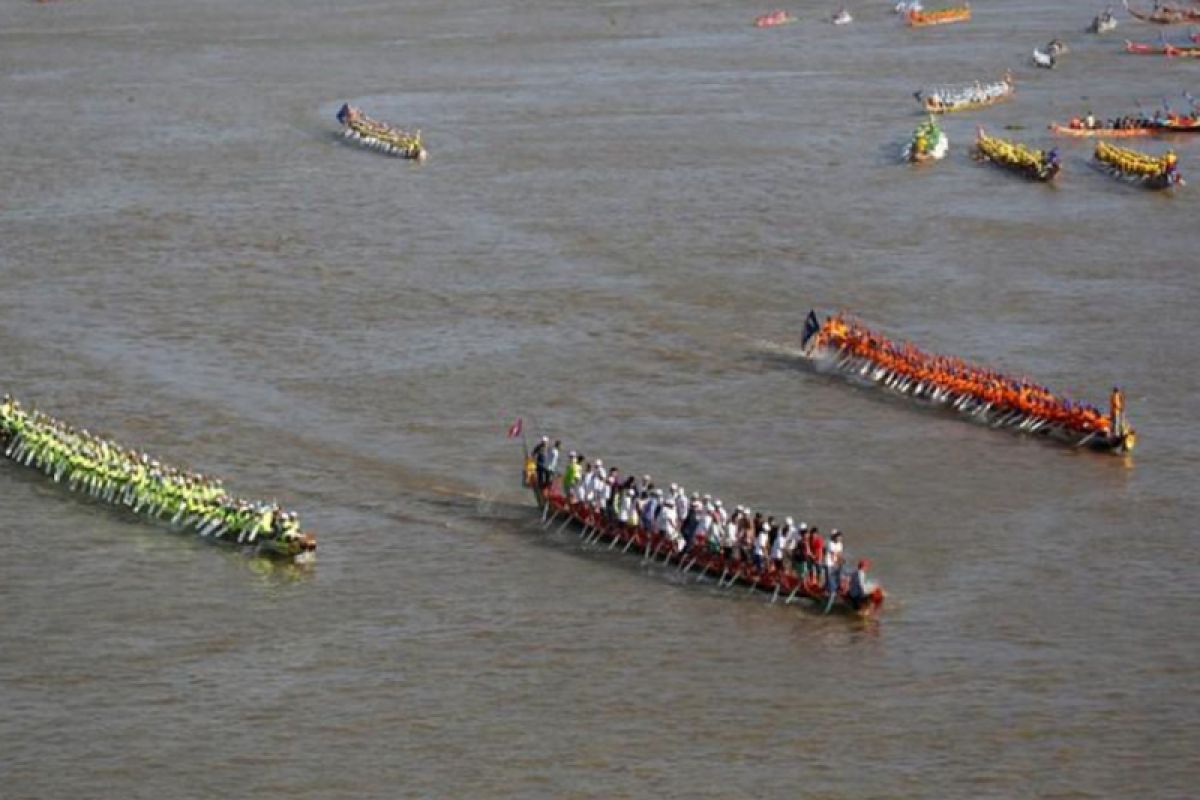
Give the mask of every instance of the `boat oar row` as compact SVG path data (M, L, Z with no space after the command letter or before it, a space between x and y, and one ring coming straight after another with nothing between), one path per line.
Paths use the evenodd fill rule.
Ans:
M126 448L116 442L73 427L39 411L27 412L18 401L6 395L0 406L0 449L8 459L42 472L71 491L80 491L99 501L124 508L144 518L163 521L213 539L254 546L262 554L288 558L300 563L313 560L316 547L315 536L301 532L298 516L272 503L253 502L231 496L219 479L164 464L146 454Z

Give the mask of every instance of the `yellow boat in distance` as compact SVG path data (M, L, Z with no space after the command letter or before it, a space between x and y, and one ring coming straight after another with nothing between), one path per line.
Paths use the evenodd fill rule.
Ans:
M971 17L970 4L965 3L961 6L951 7L926 11L918 9L909 9L905 15L905 20L910 27L923 27L969 21Z

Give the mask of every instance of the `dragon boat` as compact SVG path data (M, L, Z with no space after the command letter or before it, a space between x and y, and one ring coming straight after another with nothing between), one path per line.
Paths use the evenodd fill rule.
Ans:
M928 10L909 10L905 12L905 20L909 27L924 27L969 21L971 17L971 10L969 4L959 6Z
M715 580L717 588L730 589L740 586L751 592L767 593L772 603L781 600L787 605L800 600L807 601L826 614L833 612L863 616L877 615L884 606L886 594L882 587L873 584L864 597L852 598L850 578L843 573L834 592L814 574L801 576L789 569L776 570L772 565L757 570L751 561L734 555L728 558L714 537L707 543L700 534L695 537L690 547L664 534L646 532L642 527L615 521L588 503L572 501L562 490L560 481L556 478L546 487L539 486L533 459L527 455L524 462L523 485L531 490L541 513L541 526L549 531L557 522L556 533L571 525L587 545L607 545L609 551L621 546L621 553L633 553L648 562L677 567L682 574Z
M927 353L906 342L894 342L883 334L836 314L823 321L811 310L804 325L801 357L818 372L843 374L848 380L881 386L892 393L951 410L963 417L1000 429L1006 429L1079 447L1118 453L1132 452L1136 443L1136 433L1125 420L1123 392L1113 390L1111 414L1105 415L1089 404L1077 403L1036 384L952 357Z
M927 113L940 114L970 110L987 107L1011 98L1015 89L1012 73L1007 71L1001 81L985 84L978 83L923 89L914 92L914 96Z
M1148 136L1153 134L1159 129L1146 123L1140 123L1135 127L1116 128L1112 127L1100 127L1090 128L1083 126L1080 120L1073 120L1070 124L1064 125L1054 122L1049 123L1048 129L1056 135L1077 138L1127 138Z
M1135 150L1119 147L1100 140L1096 145L1094 156L1096 162L1105 171L1116 177L1154 189L1165 189L1182 186L1184 182L1178 170L1177 157L1172 150L1161 156L1154 156Z
M420 131L411 132L371 119L360 110L345 103L337 113L336 118L343 127L342 136L358 145L389 155L423 162L428 155L423 143Z
M753 23L755 27L762 28L777 27L795 22L797 18L781 8L761 15L755 18Z
M0 453L17 464L34 468L70 490L85 493L93 499L151 521L162 521L179 530L191 530L202 537L250 549L255 554L306 565L315 559L316 537L300 530L298 517L272 504L253 502L231 496L218 479L172 467L114 442L73 427L36 410L27 413L19 402L6 395L0 405Z
M907 161L914 163L922 163L932 160L942 160L948 151L949 143L947 136L931 115L928 120L920 124L914 132L912 137L903 150L903 158Z
M1164 25L1185 24L1195 22L1200 22L1200 8L1183 7L1165 4L1159 5L1149 12L1136 10L1129 5L1128 0L1123 0L1123 6L1130 15L1145 22Z
M985 160L1020 174L1032 180L1047 182L1054 180L1061 170L1061 161L1056 150L1052 149L1048 152L1032 149L1023 144L987 135L981 125L977 131L975 154L976 160Z

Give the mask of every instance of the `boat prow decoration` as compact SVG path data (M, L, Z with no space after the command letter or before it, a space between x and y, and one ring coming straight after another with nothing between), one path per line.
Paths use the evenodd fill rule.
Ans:
M420 131L410 132L372 119L358 109L346 103L337 111L336 118L343 127L342 135L347 139L367 148L389 155L423 162L427 157L427 151L423 143Z
M880 386L889 392L949 410L964 418L998 429L1006 429L1071 445L1116 453L1132 452L1136 444L1137 434L1126 422L1124 393L1114 388L1110 414L1106 415L1090 404L1074 402L1026 379L1014 377L952 357L923 352L908 342L894 342L886 336L838 314L821 321L818 331L804 339L800 356L818 372L841 374L851 381ZM815 311L809 311L809 319L817 319Z

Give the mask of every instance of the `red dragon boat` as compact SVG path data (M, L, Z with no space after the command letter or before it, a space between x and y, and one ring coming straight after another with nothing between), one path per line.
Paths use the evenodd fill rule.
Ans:
M772 603L782 599L785 605L800 599L807 600L825 613L837 612L862 616L876 615L882 610L886 595L881 586L873 586L866 597L856 600L850 596L850 580L844 573L835 593L831 594L821 581L812 576L804 579L787 569L776 571L771 565L759 572L751 562L734 558L727 561L721 550L710 550L698 534L692 546L678 551L668 536L647 532L641 528L608 519L600 512L585 503L572 502L562 491L556 478L546 490L538 486L533 459L527 455L524 466L523 484L532 491L538 506L542 511L542 527L546 529L559 522L558 531L572 525L586 543L607 544L610 551L621 545L623 554L632 550L644 559L664 565L675 565L685 575L694 574L714 579L719 588L745 587L750 592L758 591L769 594Z
M1028 380L1015 378L956 358L922 352L910 343L892 341L886 336L837 314L820 321L813 310L805 321L801 356L820 372L838 372L854 380L879 385L895 393L949 409L965 417L998 429L1003 428L1052 439L1074 446L1119 453L1133 451L1137 435L1125 422L1123 393L1113 390L1112 412L1106 416L1093 406L1074 402Z

